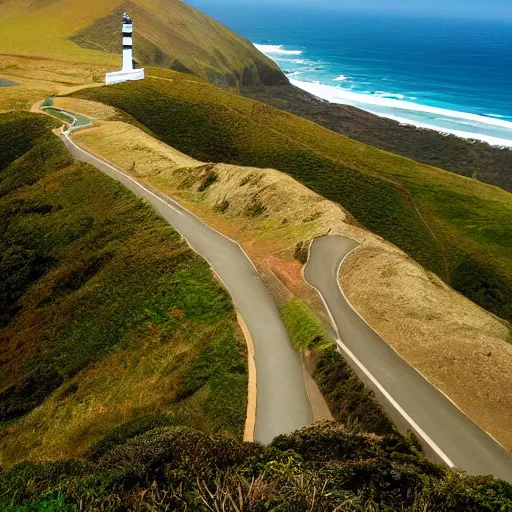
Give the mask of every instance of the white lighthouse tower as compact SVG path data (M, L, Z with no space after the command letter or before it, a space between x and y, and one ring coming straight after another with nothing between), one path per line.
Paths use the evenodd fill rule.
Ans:
M126 12L123 15L122 33L123 47L123 53L122 70L118 72L108 73L106 75L106 85L114 84L132 80L139 80L144 79L145 74L143 68L139 69L133 69L133 52L132 48L133 44L132 34L133 36L133 22Z

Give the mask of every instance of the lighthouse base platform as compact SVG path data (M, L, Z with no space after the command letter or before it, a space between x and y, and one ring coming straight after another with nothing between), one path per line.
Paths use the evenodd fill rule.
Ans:
M135 69L130 71L123 71L108 73L106 75L106 80L105 78L106 85L109 85L131 81L141 80L145 78L145 72L143 68L139 69Z

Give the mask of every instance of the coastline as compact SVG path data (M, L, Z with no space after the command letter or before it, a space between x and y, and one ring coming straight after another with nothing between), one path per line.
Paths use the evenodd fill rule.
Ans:
M434 131L445 136L452 135L470 142L484 142L495 148L512 149L512 123L495 114L483 115L416 103L416 97L407 97L403 94L379 92L368 93L355 92L349 88L342 85L349 81L349 76L339 75L332 80L333 84L301 78L301 71L292 67L288 70L283 66L283 62L292 63L299 66L312 63L303 57L304 51L283 48L283 45L265 45L253 43L256 48L279 65L292 85L330 103L355 107L377 116L393 120L403 125Z

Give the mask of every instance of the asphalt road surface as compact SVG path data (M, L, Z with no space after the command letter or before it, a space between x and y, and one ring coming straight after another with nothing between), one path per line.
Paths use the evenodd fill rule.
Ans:
M338 344L357 374L374 390L378 399L399 427L415 430L428 456L449 466L464 470L470 474L483 475L492 474L512 483L512 455L469 419L449 400L418 372L408 364L381 338L367 325L351 306L339 286L338 273L343 260L357 245L354 241L338 236L325 236L315 240L311 248L310 258L304 270L305 280L318 291L326 306L338 335Z
M60 136L75 158L92 165L104 173L122 184L136 195L143 198L185 238L191 247L207 261L222 281L232 298L235 306L244 319L251 334L254 345L257 382L257 400L254 439L265 444L270 443L276 435L292 432L312 422L312 413L305 386L300 357L291 344L277 309L265 286L250 260L237 243L216 232L170 198L151 188L140 184L117 168L80 148L64 134Z

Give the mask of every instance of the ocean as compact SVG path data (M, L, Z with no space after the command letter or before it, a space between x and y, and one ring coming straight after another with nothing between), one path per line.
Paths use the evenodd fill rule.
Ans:
M512 22L444 19L413 17L399 14L343 11L319 7L296 7L271 5L254 1L204 0L187 0L190 4L212 16L252 42L280 66L294 85L332 102L352 105L381 116L391 118L403 123L457 135L464 138L484 141L497 146L512 147Z

